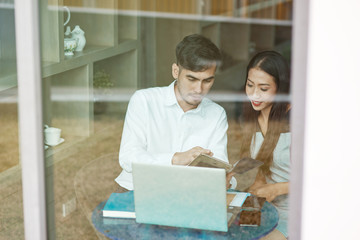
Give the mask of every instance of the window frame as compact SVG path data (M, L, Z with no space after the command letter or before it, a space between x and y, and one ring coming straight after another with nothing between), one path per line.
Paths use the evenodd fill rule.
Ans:
M15 1L17 65L19 122L21 163L22 171L24 215L25 239L47 239L46 204L44 157L42 106L40 44L39 0L34 1ZM292 131L292 169L297 169L291 173L290 193L290 208L289 229L292 239L301 239L301 230L302 184L304 149L304 131L306 83L306 73L308 28L309 0L303 1L294 1L293 35L292 72L292 115L291 119Z
M40 44L39 4L39 0L34 1L15 1L15 22L16 44L17 71L18 91L19 136L20 154L20 163L22 171L22 188L23 194L24 232L25 239L30 240L43 240L47 239L46 204L45 185L44 153L42 107Z

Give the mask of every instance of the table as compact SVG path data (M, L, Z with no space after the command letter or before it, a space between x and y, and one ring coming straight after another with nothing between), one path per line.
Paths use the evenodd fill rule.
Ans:
M135 219L128 219L106 218L102 218L102 210L106 202L104 201L99 204L94 210L92 214L92 222L96 229L103 234L111 239L119 239L123 240L132 239L168 239L166 240L185 239L189 240L196 239L235 239L239 240L258 239L264 236L273 230L277 225L279 217L276 208L268 202L265 202L262 209L261 226L256 227L248 226L241 226L234 225L230 226L227 233L213 231L182 228L171 227L147 224L142 224L136 223Z

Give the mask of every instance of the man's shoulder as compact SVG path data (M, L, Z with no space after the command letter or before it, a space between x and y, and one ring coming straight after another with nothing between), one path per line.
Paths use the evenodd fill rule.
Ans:
M150 87L152 88L148 88L136 90L134 94L133 93L133 98L140 98L140 97L148 99L149 98L155 98L163 96L166 92L167 87Z
M218 104L206 97L202 99L203 103L203 106L206 111L217 112L225 112L224 108Z
M135 94L139 95L150 96L154 95L155 96L159 96L157 95L165 93L168 87L169 86L164 86L166 87L152 87L148 88L140 89L135 92Z

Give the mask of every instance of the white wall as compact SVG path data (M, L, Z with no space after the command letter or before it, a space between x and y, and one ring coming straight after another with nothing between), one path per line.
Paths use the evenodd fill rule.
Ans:
M360 150L360 13L360 1L356 0L335 1L323 0L309 1L308 24L307 48L303 49L307 61L304 84L306 88L305 99L305 115L304 148L302 202L301 239L359 239L360 233L360 206L359 202ZM293 197L291 202L296 205ZM298 77L296 81L302 81ZM300 98L294 101L302 101Z

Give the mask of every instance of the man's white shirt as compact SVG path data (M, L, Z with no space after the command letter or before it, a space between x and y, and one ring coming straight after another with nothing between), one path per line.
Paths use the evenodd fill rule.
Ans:
M120 147L119 158L120 165L124 169L121 173L115 180L119 185L130 190L133 190L131 162L139 162L170 165L173 155L177 152L183 152L197 146L211 150L215 157L228 162L227 149L227 134L228 124L225 110L217 104L206 98L204 98L197 108L184 112L177 102L174 90L175 81L166 87L158 87L139 90L134 93L130 100L126 114Z

